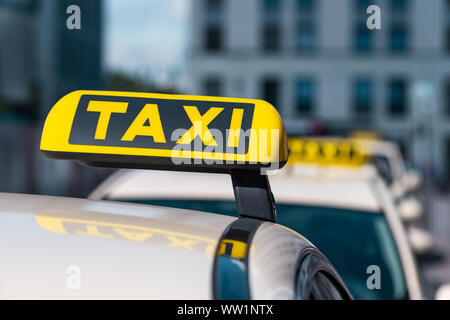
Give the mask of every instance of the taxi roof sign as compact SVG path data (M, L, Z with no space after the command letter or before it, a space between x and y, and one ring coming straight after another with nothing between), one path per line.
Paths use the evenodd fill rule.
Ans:
M53 107L47 117L41 139L41 150L48 156L53 158L77 160L81 163L98 166L218 172L229 172L236 169L253 170L264 168L280 168L286 163L288 156L287 139L283 123L276 109L267 102L260 100L198 96L144 93L101 91L74 91L61 98Z
M215 172L231 174L238 215L276 222L276 212L275 203L265 171L283 167L288 159L287 139L283 123L276 109L268 103L261 100L145 93L98 91L76 91L66 95L55 104L46 119L41 139L41 151L46 155L53 158L75 160L88 165L111 167Z
M363 150L358 142L358 141L352 139L336 138L314 137L306 137L304 138L289 138L288 143L290 152L289 165L302 164L310 164L328 166L360 166L367 162L368 156Z
M380 134L374 131L366 130L355 130L357 131L352 131L349 136L351 137L349 138L354 138L372 140L378 141L376 140L381 140Z

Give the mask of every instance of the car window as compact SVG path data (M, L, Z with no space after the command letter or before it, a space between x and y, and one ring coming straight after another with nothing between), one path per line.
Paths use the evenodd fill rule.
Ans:
M174 208L194 210L198 211L216 213L227 215L236 216L237 214L237 207L235 201L208 200L204 200L196 199L192 200L186 199L153 199L149 200L141 199L113 199L116 201L130 202L135 203L151 205L162 206Z
M302 234L322 251L333 264L356 299L407 299L407 293L401 261L390 229L384 215L370 212L322 207L282 205L277 205L278 222ZM379 274L380 288L372 288L367 285L367 281L373 273L372 269L367 269L373 265L380 270Z
M355 299L409 299L401 261L396 245L388 224L383 214L353 210L277 203L277 222L303 235L321 250L334 266L346 284ZM210 200L130 200L140 203L189 209L237 216L235 201ZM367 282L372 273L367 271L369 266L375 266L379 268L380 288L368 288Z

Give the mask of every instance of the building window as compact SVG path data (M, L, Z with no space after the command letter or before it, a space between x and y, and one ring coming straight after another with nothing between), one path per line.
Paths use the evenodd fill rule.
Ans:
M407 50L408 46L408 37L407 30L405 26L401 24L397 24L392 26L390 34L390 47L391 51L396 53L400 52L404 52Z
M369 79L355 79L353 86L353 98L354 110L356 114L367 114L371 112L373 107L373 82Z
M448 136L445 140L445 158L444 160L446 165L445 168L447 177L447 181L450 180L450 136Z
M223 14L224 0L203 0L204 2L205 15L204 16L205 31L204 38L204 50L212 52L219 51L223 49L223 39L224 41L223 32L223 22L224 18Z
M358 24L356 28L355 35L355 42L354 47L356 52L362 53L366 53L371 51L373 46L372 34L371 30L369 30L365 24Z
M314 50L317 46L316 20L317 22L316 7L317 3L316 0L296 0L297 7L296 14L295 28L294 33L294 48L299 52L310 52Z
M450 116L450 79L446 81L445 82L444 88L445 104L445 108L446 108L445 112L447 116Z
M403 12L408 9L408 0L390 0L390 4L392 11L401 12Z
M217 24L208 23L206 27L205 44L205 50L214 52L215 51L220 51L223 47L223 39L222 28Z
M279 50L281 46L281 27L280 8L283 1L277 0L262 0L263 8L262 16L261 35L261 44L263 52L273 52Z
M447 30L445 31L446 37L446 44L445 46L447 53L450 53L450 26L447 26Z
M303 52L309 52L315 49L316 45L316 35L314 26L312 21L304 21L299 23L298 23L296 32L295 37L295 47L298 51Z
M276 23L265 23L263 27L262 41L263 51L268 52L272 52L277 51L280 47L281 38L280 40L281 33L280 35L279 25Z
M223 0L204 0L205 4L205 7L208 12L217 12L222 10L223 6Z
M264 10L268 11L277 10L280 8L280 1L278 0L262 0L263 2L263 6Z
M390 115L403 115L406 113L407 97L407 84L405 80L401 79L394 79L389 82L388 87L389 94L388 109Z
M314 82L310 79L297 79L295 86L295 93L296 109L299 113L304 114L308 114L312 112L314 108L314 103L315 87Z
M376 4L376 1L366 0L354 0L355 2L355 8L359 11L361 11L366 12L367 8L372 4Z
M316 0L297 0L297 6L300 11L311 11L315 9L316 4Z
M222 82L220 78L214 76L210 76L205 79L203 85L203 94L210 96L219 96L223 95L222 88Z
M279 93L280 87L278 79L277 79L273 77L269 77L265 79L264 79L262 83L262 95L263 99L271 104L276 108L278 109L279 107Z

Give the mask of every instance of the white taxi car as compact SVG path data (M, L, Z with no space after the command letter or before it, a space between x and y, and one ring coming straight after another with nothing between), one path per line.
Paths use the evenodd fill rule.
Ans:
M414 253L421 258L433 250L433 240L430 233L412 224L423 215L423 205L412 192L419 185L419 175L413 170L406 170L399 148L393 143L358 135L350 139L333 137L334 138L320 137L288 138L291 152L290 161L298 163L319 166L330 166L334 165L348 167L356 167L365 162L369 162L376 168L379 175L388 187L401 218L407 228L408 238Z
M239 216L235 217L166 207L92 200L16 194L0 194L2 261L0 265L0 297L6 299L96 299L100 298L185 299L351 299L350 293L332 265L318 249L301 235L276 223L276 211L267 176L260 173L271 166L282 167L287 160L287 144L283 125L277 112L269 103L259 100L138 93L91 91L77 91L64 96L51 110L46 120L41 141L41 151L51 158L76 160L89 165L175 170L164 182L175 193L189 194L196 181L178 171L214 172L216 177L234 182L228 191L234 190ZM146 188L159 189L161 181L147 181ZM209 146L224 147L221 152L204 149ZM206 187L213 191L217 186L210 184ZM269 134L272 130L276 132L274 140ZM206 173L198 173L199 182Z
M316 167L288 167L278 174L269 176L271 186L277 205L277 222L298 232L310 239L327 255L338 271L351 292L356 299L422 299L424 295L415 262L403 225L388 189L373 167L368 164L358 167L329 169ZM225 177L213 174L183 173L131 170L119 170L102 184L90 195L90 199L100 199L157 205L178 208L186 208L236 216L237 210L234 202L231 182ZM368 271L372 265L380 268L380 289L372 288L367 282L371 275Z
M419 299L424 297L424 291L411 250L411 235L405 232L399 213L400 208L395 205L392 194L374 166L369 164L370 156L350 140L342 139L326 140L322 139L318 142L296 140L291 146L290 161L295 164L287 167L277 175L270 176L271 186L277 202L278 220L283 224L311 238L331 258L355 297L363 299ZM90 196L91 199L106 199L162 205L172 207L197 209L226 214L236 213L236 208L232 201L229 182L215 175L196 177L195 173L187 173L183 176L173 177L177 182L173 185L167 183L172 180L171 173L132 171L118 171L97 188ZM366 285L367 275L364 268L370 267L370 260L384 272L383 283L380 290L373 290ZM148 181L157 181L158 188L150 187ZM190 181L188 192L185 181ZM322 232L322 227L330 231Z
M370 139L356 136L356 137L351 138L360 145L358 146L363 149L365 153L371 156L372 162L378 170L380 175L385 181L390 188L395 199L401 199L417 189L420 185L421 181L421 177L418 171L411 169L406 169L405 163L399 148L395 143L388 141L377 139Z

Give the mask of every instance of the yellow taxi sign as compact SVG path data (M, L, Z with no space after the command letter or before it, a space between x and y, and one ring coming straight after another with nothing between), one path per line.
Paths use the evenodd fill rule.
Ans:
M328 165L351 166L359 166L363 164L367 161L367 156L360 147L357 142L350 139L341 139L311 138L289 138L288 143L290 151L289 165L302 164Z
M287 140L284 126L276 109L267 102L260 100L197 96L144 93L99 91L86 91L72 92L60 99L51 110L45 122L41 140L41 149L48 157L77 160L86 164L101 166L189 170L193 167L201 171L221 171L226 172L233 169L258 169L267 167L280 168L286 163L288 156Z
M373 141L381 140L380 134L374 131L366 130L355 130L357 131L352 131L350 134L350 138L358 139L375 140Z

